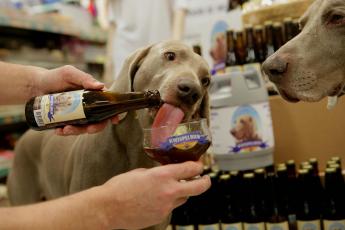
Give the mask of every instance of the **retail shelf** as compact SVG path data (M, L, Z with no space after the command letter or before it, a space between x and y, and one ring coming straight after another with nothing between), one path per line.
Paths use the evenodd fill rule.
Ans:
M12 27L22 29L37 31L53 33L66 35L76 37L82 40L94 42L99 43L106 43L106 31L98 27L94 27L90 28L86 31L73 25L69 19L60 15L52 13L48 14L30 15L23 11L10 9L0 9L0 26L7 27Z
M25 121L25 117L24 110L23 106L0 106L0 124L1 126L6 125L8 125L16 123L20 123Z

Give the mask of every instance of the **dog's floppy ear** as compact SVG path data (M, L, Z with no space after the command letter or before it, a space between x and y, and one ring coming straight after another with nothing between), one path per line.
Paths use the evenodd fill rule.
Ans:
M210 119L210 110L209 95L207 91L206 92L200 105L200 108L199 113L201 118L206 118L207 120L208 125L209 125Z
M127 57L118 76L116 81L113 84L110 89L112 91L121 93L134 91L133 87L133 83L135 75L141 64L144 59L149 52L152 46L148 46L148 47L141 48L135 51Z

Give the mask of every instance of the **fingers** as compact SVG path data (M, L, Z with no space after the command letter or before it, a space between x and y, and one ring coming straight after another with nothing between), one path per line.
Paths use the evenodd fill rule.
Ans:
M211 181L209 177L210 176L205 175L205 176L195 179L183 182L180 182L181 186L179 195L182 197L196 196L199 195L209 189L211 185Z
M85 133L91 134L96 133L104 129L106 126L108 122L109 121L106 121L95 124L93 124L85 126L76 126L68 125L62 128L57 128L54 132L58 135L64 136L73 135L77 135Z
M201 163L197 162L188 161L180 164L172 164L164 166L168 172L170 172L173 176L174 174L175 179L180 180L189 179L196 176L200 175L203 171L203 166Z
M67 65L60 68L59 70L65 81L79 88L91 89L100 90L104 87L104 84L98 81L91 76L91 75L84 72L72 66Z

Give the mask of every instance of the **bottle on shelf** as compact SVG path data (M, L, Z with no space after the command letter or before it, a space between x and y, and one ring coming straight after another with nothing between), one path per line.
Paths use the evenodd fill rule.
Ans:
M319 175L319 171L318 160L315 158L310 158L309 161L310 165L311 164L313 172L314 175L317 176Z
M194 224L192 220L193 217L191 211L190 201L188 200L186 203L174 209L172 214L171 225L172 225L174 230L193 230L195 229Z
M279 186L278 179L275 174L271 173L267 175L267 188L268 186L267 193L267 202L266 202L268 213L266 221L266 230L277 230L275 229L284 230L288 230L289 228L286 206L283 202L286 202L283 195L279 189ZM283 178L278 178L281 179Z
M266 58L267 58L272 55L275 51L274 44L274 37L273 25L272 21L266 21L264 25L265 27L265 40L267 48L267 53Z
M293 30L293 23L292 18L288 17L284 19L284 23L285 39L284 41L285 43L289 41L294 37Z
M255 57L254 40L254 33L253 26L251 25L247 25L245 28L245 35L246 53L246 64L255 63L256 61Z
M313 195L315 191L313 190L314 186L313 185L313 181L311 176L306 169L299 169L298 172L298 192L297 215L297 229L300 230L308 229L313 230L321 230L320 214L317 201L319 202L314 195Z
M263 27L259 25L254 27L254 47L256 62L257 62L261 63L265 61L267 54L267 47L265 44L264 38L264 34Z
M243 200L242 198L243 206L243 223L244 221L243 228L245 230L249 230L253 229L260 230L264 230L265 228L265 220L263 214L262 206L261 206L259 197L257 195L254 191L258 189L257 185L255 181L254 173L246 173L243 177Z
M160 95L158 91L157 91L118 93L105 91L98 91L79 90L75 91L72 91L46 95L35 97L29 100L26 104L25 111L26 121L32 129L38 130L42 130L59 127L69 124L78 125L82 125L99 122L113 116L130 110L134 110L151 107L158 107L162 103Z
M235 65L236 67L236 60L235 47L235 43L234 34L233 30L229 30L226 32L227 48L226 65L226 72L231 72L231 67L232 69Z
M344 190L341 188L344 188L344 183L343 178L340 178L337 174L336 168L326 168L325 175L325 200L323 208L323 230L328 230L345 229L345 205Z
M197 218L198 230L219 230L220 228L219 219L219 215L218 192L217 185L218 187L218 178L217 173L212 172L208 174L210 178L212 183L211 188L204 193L199 196L198 197L198 201L197 201L199 208L199 210Z
M230 174L220 175L219 187L221 192L221 197L220 208L220 212L221 230L242 230L242 224L241 219L240 206L238 194L239 185L237 182L236 178L232 178Z
M283 27L281 23L279 22L277 22L273 24L273 38L274 38L273 42L274 46L274 50L276 51L284 44Z
M246 47L244 39L244 36L242 31L236 31L235 49L235 53L237 64L238 65L242 65L246 63L246 58L247 54Z

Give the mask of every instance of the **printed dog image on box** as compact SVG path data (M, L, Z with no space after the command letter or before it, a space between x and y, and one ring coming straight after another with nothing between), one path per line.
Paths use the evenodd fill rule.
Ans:
M237 118L235 126L235 127L230 130L231 135L236 139L236 143L241 143L249 141L260 141L262 140L258 133L257 132L257 126L252 116L248 115L242 115L238 117Z

